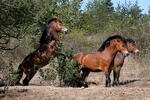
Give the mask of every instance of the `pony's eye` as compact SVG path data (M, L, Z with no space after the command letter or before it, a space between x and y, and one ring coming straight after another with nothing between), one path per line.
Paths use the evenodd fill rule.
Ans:
M58 24L57 26L58 28L61 27L61 24Z
M122 46L123 47L125 47L124 43Z

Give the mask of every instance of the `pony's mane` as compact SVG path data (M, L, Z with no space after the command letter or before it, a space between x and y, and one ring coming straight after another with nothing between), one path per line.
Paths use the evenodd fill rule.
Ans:
M49 24L54 21L57 21L61 23L63 22L59 19L57 18L53 18L49 20L48 23Z
M128 38L127 40L126 38L126 41L135 45L135 41L132 39Z
M56 18L52 18L52 20L51 18L45 26L45 28L42 35L40 39L40 44L47 43L49 43L52 39L53 38L47 35L47 34L50 27L51 27L51 23L54 21L58 21L58 22L62 23L61 20L60 20Z
M99 51L104 51L104 49L110 45L112 40L116 39L120 39L121 40L126 44L126 39L123 37L119 35L116 35L112 36L108 38L103 42L101 46L98 50Z

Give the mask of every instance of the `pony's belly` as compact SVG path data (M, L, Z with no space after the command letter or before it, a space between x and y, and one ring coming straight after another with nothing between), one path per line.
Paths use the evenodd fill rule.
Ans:
M93 72L101 72L103 70L99 69L94 69L96 70L90 70Z
M50 59L50 57L46 58L48 57L42 57L40 58L35 58L34 61L35 65L42 66L43 66L47 65Z
M98 72L102 71L100 67L96 66L88 66L86 67L85 65L86 68L93 72Z

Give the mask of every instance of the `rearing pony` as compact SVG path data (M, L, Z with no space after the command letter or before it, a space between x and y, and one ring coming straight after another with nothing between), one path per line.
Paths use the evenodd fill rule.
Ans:
M30 80L31 80L39 68L40 68L48 64L49 61L52 56L56 57L58 54L58 45L57 41L59 41L59 39L58 32L62 32L67 33L68 29L62 24L61 20L57 19L58 18L54 18L50 20L46 25L43 33L40 40L40 45L38 49L28 55L28 57L27 55L19 66L17 71L19 75L17 83L19 83L19 82L23 75L23 71L26 75L26 76L24 80L23 81L23 85L28 85Z
M126 47L126 42L125 38L122 37L118 35L117 35L109 37L107 40L105 40L99 50L99 52L93 53L88 53L90 54L85 53L81 53L77 54L75 58L74 57L74 61L81 64L78 68L80 72L82 70L84 78L83 77L83 82L85 79L91 71L94 72L96 72L103 71L105 75L106 79L106 85L104 86L109 87L111 86L110 82L111 83L110 75L112 68L112 67L114 60L115 55L116 57L117 52L121 52L124 56L127 56L128 54L127 45Z

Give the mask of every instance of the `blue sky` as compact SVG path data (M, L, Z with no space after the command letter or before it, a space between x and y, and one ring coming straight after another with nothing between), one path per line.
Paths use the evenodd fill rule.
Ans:
M142 10L143 8L143 13L146 14L144 13L148 13L149 8L150 4L150 0L137 0L138 1L138 5L139 5ZM135 3L136 1L136 0L112 0L112 1L114 5L115 8L119 2L121 4L125 3L125 1L128 3L128 1L132 2L130 3ZM82 10L83 8L84 10L84 8L86 5L88 1L93 1L91 0L83 0Z

